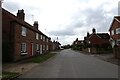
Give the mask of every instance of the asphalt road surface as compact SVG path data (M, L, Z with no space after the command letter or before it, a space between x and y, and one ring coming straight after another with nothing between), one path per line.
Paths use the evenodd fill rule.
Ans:
M118 78L118 66L114 64L100 60L92 56L83 54L83 53L73 51L69 49L65 50L64 50L59 53L57 53L57 55L44 62L39 64L38 66L31 70L27 72L18 78Z

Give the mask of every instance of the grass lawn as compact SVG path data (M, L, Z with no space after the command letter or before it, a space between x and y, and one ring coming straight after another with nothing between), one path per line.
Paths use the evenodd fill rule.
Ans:
M2 72L2 80L8 80L9 78L9 80L21 74L13 72Z
M33 58L32 57L32 62L35 63L40 63L45 61L51 57L52 57L57 53L47 53L49 54L45 54L38 56L37 56Z

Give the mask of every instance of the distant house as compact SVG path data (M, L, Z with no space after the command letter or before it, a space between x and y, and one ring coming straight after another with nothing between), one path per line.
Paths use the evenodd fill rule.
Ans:
M73 43L73 45L82 45L83 41L84 40L78 40L78 38L76 38L76 39Z
M2 53L2 57L3 61L16 61L20 60L34 56L35 56L46 53L50 51L52 46L51 45L51 39L40 31L39 29L38 31L38 23L36 20L33 25L31 25L24 20L25 18L25 14L23 8L22 10L18 10L17 15L18 16L16 16L12 14L6 10L2 8L2 50L3 48Z
M78 39L77 37L75 41L73 41L72 45L74 49L77 48L79 48L79 50L82 50L83 42L83 40L78 40Z
M59 50L60 50L61 46L61 44L57 41L54 40L52 44L53 49L54 51Z
M115 46L118 46L118 49L113 51L115 52L114 53L115 57L120 58L120 16L115 16L113 19L113 20L109 29L111 39L110 37L110 41L113 48L115 48Z
M87 33L87 35L88 36L84 37L84 44L89 46L86 47L88 48L88 52L93 53L97 53L97 48L100 47L105 47L106 45L106 47L110 45L109 38L110 40L110 37L108 33L96 33L96 29L93 28L92 30L92 34Z

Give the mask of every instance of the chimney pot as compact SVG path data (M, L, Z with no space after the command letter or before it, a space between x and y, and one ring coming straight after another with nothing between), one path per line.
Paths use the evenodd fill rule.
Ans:
M20 20L24 20L25 16L24 10L22 9L23 10L18 10L17 15L17 16Z
M93 27L92 32L95 34L96 33L96 29L94 28Z
M34 21L34 24L33 24L36 29L38 29L38 21Z

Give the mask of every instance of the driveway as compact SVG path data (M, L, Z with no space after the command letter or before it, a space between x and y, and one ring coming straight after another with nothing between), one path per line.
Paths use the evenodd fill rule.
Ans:
M36 67L35 67L29 71L19 77L20 78L118 78L118 66L114 64L111 64L111 63L100 60L94 57L89 55L85 55L82 53L76 52L69 49L65 49L67 50L63 50L59 53L57 53L57 55L42 63L41 63Z

